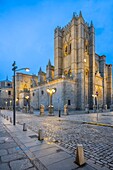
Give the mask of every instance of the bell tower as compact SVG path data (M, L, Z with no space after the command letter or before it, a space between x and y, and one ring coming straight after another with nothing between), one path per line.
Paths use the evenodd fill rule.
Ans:
M55 29L54 44L54 51L55 57L54 55L55 67L55 77L56 79L62 77L62 76L72 80L76 82L77 106L77 109L84 109L86 104L90 104L91 107L93 104L92 94L94 94L95 90L95 84L94 86L95 80L95 33L92 21L90 25L84 21L81 11L80 11L79 15L78 15L74 13L72 19L65 27L61 28L62 27L58 27Z

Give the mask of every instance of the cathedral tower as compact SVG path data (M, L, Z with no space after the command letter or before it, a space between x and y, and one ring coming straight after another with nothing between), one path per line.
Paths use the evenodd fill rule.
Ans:
M92 21L90 26L85 22L82 16L82 13L80 12L79 16L74 13L71 22L66 25L66 26L62 28L58 27L55 30L54 42L55 48L54 46L55 62L55 77L56 79L62 77L62 75L69 78L73 79L77 83L77 87L76 91L77 95L77 109L84 109L85 105L89 103L91 105L93 105L93 101L92 96L95 92L95 87L94 83L95 79L95 43L94 36L95 38L94 28L92 23Z

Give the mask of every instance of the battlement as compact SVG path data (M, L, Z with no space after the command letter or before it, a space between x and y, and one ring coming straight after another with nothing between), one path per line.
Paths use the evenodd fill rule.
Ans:
M105 61L106 60L106 56L104 55L100 56L99 55L99 60L102 60L100 61L104 60Z
M57 26L54 31L55 33L60 32L62 32L62 28L59 26Z
M107 69L112 68L112 64L106 64L106 67L109 68Z

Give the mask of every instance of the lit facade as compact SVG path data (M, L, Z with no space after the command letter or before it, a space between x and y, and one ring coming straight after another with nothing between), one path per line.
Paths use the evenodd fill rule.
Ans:
M56 110L59 106L63 110L64 105L68 103L69 108L74 110L78 109L80 110L84 110L86 105L89 105L89 108L93 108L93 99L92 95L98 93L98 104L103 106L107 104L109 108L112 101L112 64L106 64L106 56L104 55L100 56L95 53L95 30L92 21L90 25L84 21L84 20L80 11L79 17L78 15L73 15L72 19L66 26L62 28L58 27L55 29L54 36L54 66L52 66L50 60L46 68L46 74L40 68L38 75L38 86L30 89L31 97L31 104L35 109L39 109L41 103L43 104L47 110L49 103L49 97L46 91L47 88L56 88L57 90L53 97L53 104Z

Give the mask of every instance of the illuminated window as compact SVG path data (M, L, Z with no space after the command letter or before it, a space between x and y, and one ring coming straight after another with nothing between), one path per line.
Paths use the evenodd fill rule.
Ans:
M64 55L67 56L68 52L68 47L66 43L64 46Z
M67 45L65 48L65 53L67 53Z

